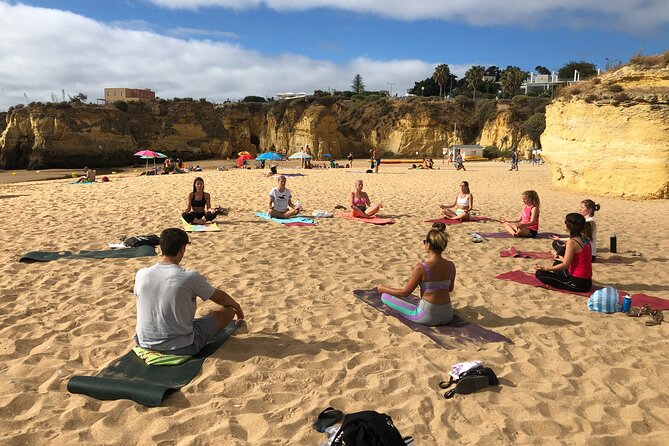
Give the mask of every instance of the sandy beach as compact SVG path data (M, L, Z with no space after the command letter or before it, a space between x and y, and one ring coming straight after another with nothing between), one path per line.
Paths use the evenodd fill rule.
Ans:
M138 178L132 171L110 176L112 182L74 185L68 179L0 184L0 208L5 216L0 239L0 338L0 445L141 444L316 445L326 437L310 427L320 411L331 405L347 413L371 409L391 415L401 434L414 436L416 445L524 444L664 445L669 431L669 393L668 322L647 328L644 318L589 312L585 298L494 279L497 274L513 270L534 271L534 260L501 258L498 251L512 246L531 251L549 251L549 240L494 239L472 244L470 233L501 231L498 222L468 223L449 227L450 243L445 256L455 262L458 274L452 298L457 315L510 338L512 343L467 343L448 350L356 299L351 292L380 285L403 286L415 264L424 257L422 241L430 226L425 220L440 217L439 204L452 203L462 179L470 183L478 216L515 217L521 212L521 192L534 188L541 198L541 231L563 232L564 214L578 210L581 199L590 198L602 206L597 214L599 258L608 259L609 234L616 232L621 263L594 263L594 282L621 290L669 298L669 200L639 201L585 195L552 187L547 167L521 164L519 172L508 172L508 163L466 163L467 172L459 172L437 160L438 171L409 170L407 165L381 165L381 174L365 174L366 163L360 159L354 169L313 169L287 182L309 213L318 208L333 211L336 204L348 206L355 179L362 178L372 201L385 203L380 215L397 220L392 226L375 226L341 218L319 219L316 227L287 227L256 218L255 211L266 211L268 192L277 182L255 170L218 171L208 164L201 174L214 203L231 209L228 216L217 219L221 233L193 233L182 266L196 270L237 300L245 310L248 325L205 361L200 374L184 388L167 396L161 407L148 408L128 400L104 401L68 393L66 386L71 375L93 375L131 348L135 323L134 272L155 262L158 258L62 260L30 264L17 262L26 251L100 250L123 236L158 234L167 227L180 227L180 214L197 173ZM495 370L501 385L446 401L438 385L454 363L478 359ZM198 315L216 306L198 303ZM301 172L281 165L280 172Z

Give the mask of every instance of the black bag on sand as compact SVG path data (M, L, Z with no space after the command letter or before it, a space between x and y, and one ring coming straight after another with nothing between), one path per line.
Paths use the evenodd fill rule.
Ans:
M495 386L499 385L499 381L496 375L492 369L487 367L479 367L466 371L460 375L459 379L455 380L451 377L448 383L442 381L439 385L440 388L445 389L449 388L452 384L456 384L455 388L450 390L443 395L447 399L451 398L456 394L470 394L489 386Z
M125 239L123 242L126 246L131 247L136 247L146 245L155 246L159 245L160 241L159 237L156 235L141 235L143 236L130 237Z
M364 411L346 415L339 430L335 435L331 445L336 446L406 446L406 443L399 432L395 427L390 416L374 411Z

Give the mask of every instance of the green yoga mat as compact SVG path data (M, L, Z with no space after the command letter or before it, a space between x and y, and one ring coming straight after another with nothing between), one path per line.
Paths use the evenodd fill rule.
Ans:
M19 259L19 262L29 263L40 262L46 262L65 258L70 259L74 259L91 258L95 259L112 258L132 258L156 255L154 246L144 245L134 248L117 249L111 250L89 251L84 250L76 253L69 251L54 252L42 251L35 251L27 253Z
M146 406L153 407L159 406L168 390L177 390L186 385L198 374L204 360L218 349L243 322L237 322L233 321L204 347L199 353L183 364L171 366L149 366L132 351L117 359L95 376L87 376L75 375L68 381L67 390L71 393L84 394L100 400L108 400L129 399Z

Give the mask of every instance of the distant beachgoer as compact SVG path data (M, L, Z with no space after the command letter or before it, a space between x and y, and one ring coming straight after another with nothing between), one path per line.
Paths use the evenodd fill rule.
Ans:
M196 165L193 169L193 171L198 172L202 171L201 167L198 165Z
M458 153L455 158L455 166L457 171L462 170L466 171L466 169L464 165L464 161L463 156L461 152L458 152Z
M78 178L75 182L76 183L92 183L96 181L96 170L90 168L86 166L85 168L84 166L84 175Z
M209 193L204 192L204 181L200 176L194 179L193 187L193 191L188 194L187 202L187 206L185 210L182 214L182 218L189 224L205 224L214 220L217 214L213 210L211 206L211 198Z
M378 154L376 149L375 148L372 152L372 160L373 160L372 164L373 164L372 168L374 169L374 173L378 173L379 167L381 163L381 158Z
M297 216L302 210L299 202L295 204L292 200L292 192L286 188L286 178L283 174L278 177L278 186L272 189L269 194L269 216L282 219Z
M536 191L532 190L524 191L521 196L524 206L519 218L515 220L506 220L504 217L499 220L504 226L505 230L512 235L516 237L527 237L532 238L536 237L539 229L540 200Z
M470 212L473 206L473 195L472 195L467 181L462 181L460 184L460 193L456 196L452 205L448 206L442 205L440 206L446 218L454 220L461 220L465 221L470 219Z
M594 263L596 260L597 251L596 247L597 227L594 215L596 211L600 211L600 205L589 199L585 199L580 204L579 213L584 216L586 221L585 228L582 235L590 241L592 252L592 262ZM553 238L552 246L558 256L565 256L565 242L569 240L569 238L560 238L554 235Z
M352 152L350 152L347 157L349 167L353 167L353 156Z
M518 151L515 147L512 151L511 156L511 167L508 171L518 170Z
M381 203L373 205L372 204L367 193L363 191L363 180L355 180L355 191L351 195L351 203L352 215L355 217L366 218L374 216L383 206Z
M536 271L535 276L543 283L552 287L577 292L585 292L590 291L592 284L592 247L589 240L582 235L585 231L586 221L584 216L578 213L570 213L565 216L565 225L571 237L566 241L564 256L555 255L556 260L550 268L537 264L535 265Z
M135 341L138 346L146 349L178 355L196 355L207 342L222 330L235 318L239 321L244 320L244 313L240 305L225 292L210 285L200 273L183 269L180 265L190 239L185 231L175 228L167 228L160 235L160 245L162 254L157 264L140 270L136 274L133 292L136 297L136 330ZM221 307L201 318L195 319L196 307L196 297L216 303Z
M435 223L423 242L424 249L429 255L428 261L420 262L415 266L407 284L401 289L391 288L381 285L377 287L378 292L382 293L381 299L384 304L400 313L402 317L419 324L431 326L445 325L451 322L453 318L453 312L450 295L454 288L456 269L454 263L441 257L447 246L448 239L444 223ZM415 290L418 285L420 289L421 298L418 305L414 305L400 298L409 296Z

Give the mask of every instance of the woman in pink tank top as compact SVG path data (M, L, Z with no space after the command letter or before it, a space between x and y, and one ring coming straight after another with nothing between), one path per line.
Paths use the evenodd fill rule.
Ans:
M536 237L539 229L540 201L539 197L536 191L532 190L527 190L521 196L522 200L525 205L518 219L514 220L508 220L502 217L499 221L503 224L506 231L515 237L527 237L532 238Z

